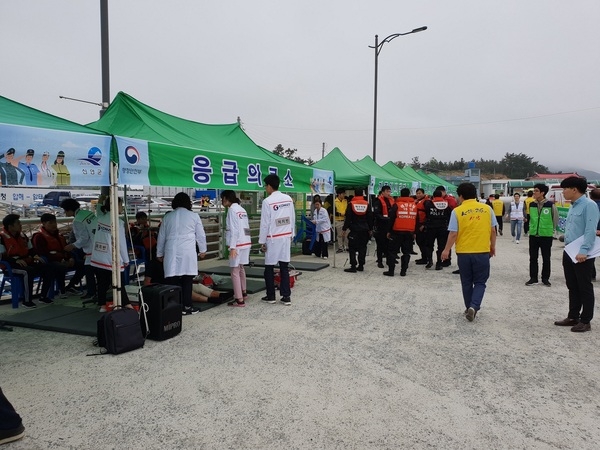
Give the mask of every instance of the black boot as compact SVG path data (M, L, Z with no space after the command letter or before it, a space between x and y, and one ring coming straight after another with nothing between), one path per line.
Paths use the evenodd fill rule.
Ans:
M408 254L406 255L402 255L401 258L401 270L400 274L401 276L405 276L410 260L410 255Z

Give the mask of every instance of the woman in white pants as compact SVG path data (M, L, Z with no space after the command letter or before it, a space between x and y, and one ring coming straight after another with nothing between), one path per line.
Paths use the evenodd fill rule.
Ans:
M222 205L228 208L226 223L226 244L229 249L229 263L234 293L234 300L228 303L229 306L236 307L244 307L247 298L246 287L246 276L243 264L249 264L249 259L251 244L251 238L247 212L240 204L240 201L233 190L226 190L221 193Z

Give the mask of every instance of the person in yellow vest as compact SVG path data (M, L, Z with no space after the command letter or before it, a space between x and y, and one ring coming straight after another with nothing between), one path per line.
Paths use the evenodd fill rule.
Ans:
M339 188L335 191L337 195L334 201L335 217L334 223L335 225L335 230L338 248L337 249L337 253L343 252L347 250L347 239L343 230L344 222L348 205L348 202L346 198L346 192L344 188Z
M372 235L373 225L373 214L370 205L364 198L362 189L355 189L355 195L346 211L345 220L343 226L343 232L347 233L349 249L350 268L344 270L347 272L354 273L358 271L363 271L366 258L367 243ZM358 261L356 256L358 252Z
M478 202L476 187L471 183L463 183L457 187L457 194L461 203L452 211L448 228L449 234L447 243L441 255L441 260L448 259L451 248L456 244L456 251L462 287L463 300L466 308L465 312L466 320L473 321L481 306L490 272L490 258L495 256L496 234L495 229L497 222L494 212L489 206Z
M492 206L495 217L498 225L497 231L502 237L503 233L503 217L505 213L505 207L504 203L500 198L500 194L495 194L492 202Z
M53 165L51 166L52 170L56 173L56 186L69 186L71 183L70 174L69 170L65 164L65 153L61 149L58 153Z
M528 286L534 285L538 283L538 255L541 251L542 259L542 269L541 273L542 283L548 287L552 285L549 280L551 271L551 260L550 260L554 231L558 223L558 212L554 203L548 201L545 197L549 190L548 186L540 183L535 185L532 192L534 201L530 203L530 219L529 252L530 260L529 264L530 278L525 284Z
M526 216L523 225L523 229L524 235L528 236L529 230L529 223L530 219L529 212L531 203L534 201L533 190L531 190L527 192L527 196L524 201L525 205L525 214Z

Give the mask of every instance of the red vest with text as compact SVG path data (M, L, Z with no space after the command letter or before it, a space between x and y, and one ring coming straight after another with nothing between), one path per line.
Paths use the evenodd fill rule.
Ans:
M397 208L396 214L392 228L394 231L401 232L415 232L417 216L417 206L412 197L399 197L395 204Z
M368 202L361 196L359 197L354 197L350 203L350 207L352 208L353 213L359 216L363 216L367 214L369 206Z

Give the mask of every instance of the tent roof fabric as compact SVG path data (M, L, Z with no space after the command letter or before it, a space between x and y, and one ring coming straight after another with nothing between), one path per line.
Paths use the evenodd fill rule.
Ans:
M72 132L101 135L106 135L106 133L92 129L74 122L46 113L1 96L0 97L0 123L63 131Z
M210 150L230 155L242 155L259 159L274 159L268 154L272 153L262 149L249 138L238 123L213 125L196 122L171 115L142 103L126 93L119 92L101 119L88 125L89 127L116 135L145 140L153 142Z
M311 166L319 169L328 170L333 170L335 174L335 184L339 187L366 187L370 185L371 178L370 174L360 169L343 154L340 149L336 147L323 158Z
M387 171L381 166L374 161L371 156L368 155L360 160L354 163L357 167L377 178L377 179L382 181L389 182L404 184L410 184L410 180L401 178L395 174L393 174Z

